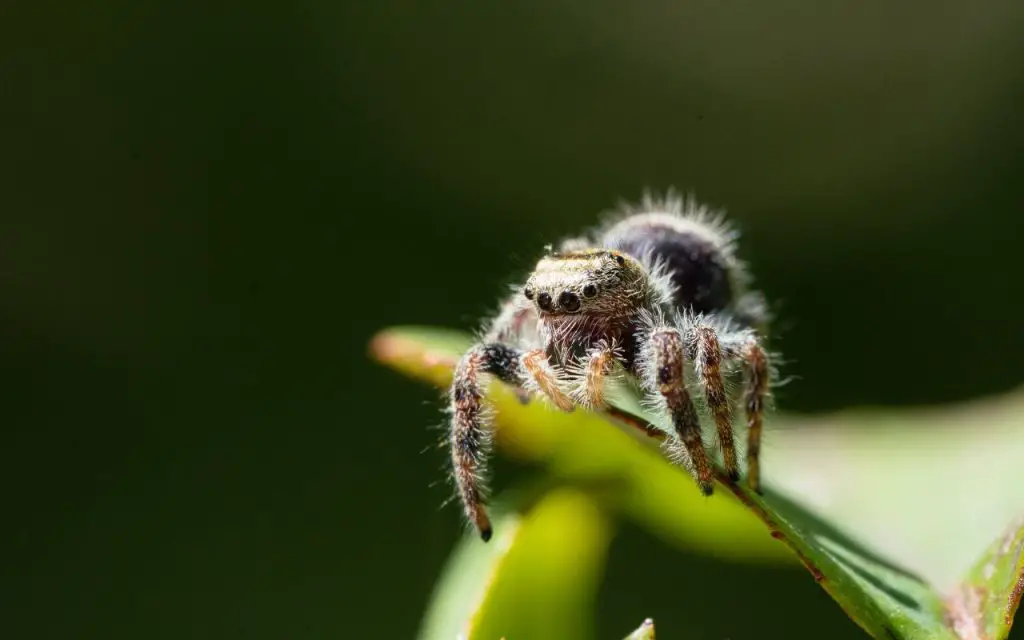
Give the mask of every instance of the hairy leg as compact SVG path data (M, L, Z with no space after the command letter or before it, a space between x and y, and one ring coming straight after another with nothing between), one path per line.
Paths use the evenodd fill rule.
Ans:
M540 350L525 352L515 347L500 343L487 343L474 346L463 356L456 367L450 391L451 414L450 447L454 478L467 518L474 524L484 542L489 540L493 531L484 505L483 482L490 441L490 420L483 402L484 389L481 374L490 374L517 388L535 389L548 395L560 408L566 403L571 410L571 400L559 388L557 375Z
M575 386L574 397L579 404L592 409L600 409L605 407L604 390L604 385L608 375L611 371L616 359L615 351L611 348L604 346L599 346L589 352L579 368L573 371L574 377L578 378Z
M669 412L676 435L683 445L693 464L697 482L702 492L706 495L713 493L713 471L702 442L701 429L698 414L685 385L684 374L685 351L683 337L675 328L663 327L654 330L650 336L646 355L651 371L644 384L662 398Z
M746 393L744 398L748 429L747 464L747 482L752 489L760 493L760 453L763 423L764 407L770 381L770 371L767 354L756 338L750 337L741 348L740 352L744 367Z
M552 401L559 409L569 412L574 409L575 403L562 389L564 382L564 375L557 370L551 365L545 352L539 348L525 353L521 359L521 364L526 376L523 386L530 392L542 394Z
M718 336L714 328L706 325L699 325L692 332L692 351L695 355L695 371L700 384L704 390L707 405L715 421L719 443L722 449L725 470L729 478L734 481L739 480L739 472L730 405L721 371L723 355Z

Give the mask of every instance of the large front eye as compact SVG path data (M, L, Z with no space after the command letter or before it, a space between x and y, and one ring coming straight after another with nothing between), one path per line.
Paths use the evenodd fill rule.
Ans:
M597 295L598 289L596 285L592 284L587 284L582 290L583 296L587 298L592 298Z
M578 310L581 305L579 297L573 293L568 291L565 291L560 294L558 301L559 306L564 310L568 312L574 312Z

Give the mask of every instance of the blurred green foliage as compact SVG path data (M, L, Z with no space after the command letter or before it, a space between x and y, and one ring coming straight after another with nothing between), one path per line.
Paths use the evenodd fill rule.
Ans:
M461 636L467 638L545 638L584 639L593 637L593 611L611 536L611 528L606 516L586 493L562 487L544 494L521 516L512 509L497 521L502 531L492 546L473 540L451 566L436 593L436 598L420 637L424 640L450 640ZM482 566L488 570L481 576L478 568Z
M402 322L470 328L492 305L507 278L527 268L544 243L592 222L598 212L648 186L692 188L703 200L726 207L745 232L742 250L776 307L775 337L793 381L779 391L780 406L794 412L945 402L1007 390L1020 382L1022 298L1017 294L1024 138L1017 111L1024 96L1024 5L1005 2L582 3L530 0L513 3L300 0L295 2L52 2L7 3L0 12L3 143L0 179L0 334L5 438L0 453L5 561L0 635L7 637L200 638L411 637L461 526L442 480L436 395L368 362L364 344L378 327ZM617 639L644 614L689 638L861 636L797 567L737 564L697 553L679 554L637 527L618 533L598 599L597 633ZM784 435L769 433L769 457L784 460ZM505 460L497 476L513 482L521 469ZM791 628L797 610L813 631Z

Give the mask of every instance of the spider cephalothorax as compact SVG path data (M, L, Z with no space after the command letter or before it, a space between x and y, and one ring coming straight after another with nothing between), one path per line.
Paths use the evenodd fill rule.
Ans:
M759 332L765 319L761 296L750 290L747 274L734 254L735 234L705 207L670 194L663 201L645 197L639 208L629 207L587 236L567 240L541 258L524 285L516 287L478 343L469 349L457 365L450 392L451 412L450 446L455 482L467 515L485 541L491 537L491 525L483 503L482 484L490 424L483 402L483 373L516 387L523 399L540 395L567 412L577 405L599 409L605 406L604 390L607 377L620 373L635 377L649 404L666 415L673 429L667 442L672 455L691 471L704 494L713 492L713 471L701 434L700 416L689 391L687 378L692 375L713 421L727 474L735 481L740 477L733 431L733 403L741 399L747 423L747 482L758 490L760 441L770 368ZM738 398L730 393L726 381L742 375Z

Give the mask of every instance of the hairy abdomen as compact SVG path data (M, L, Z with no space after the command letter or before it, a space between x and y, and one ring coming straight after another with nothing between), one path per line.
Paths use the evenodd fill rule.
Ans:
M725 310L733 304L735 295L730 270L730 258L709 229L703 228L699 223L680 219L665 220L638 216L624 221L609 231L609 246L639 258L649 257L663 262L668 269L675 292L674 301L677 307L699 313L707 314Z

